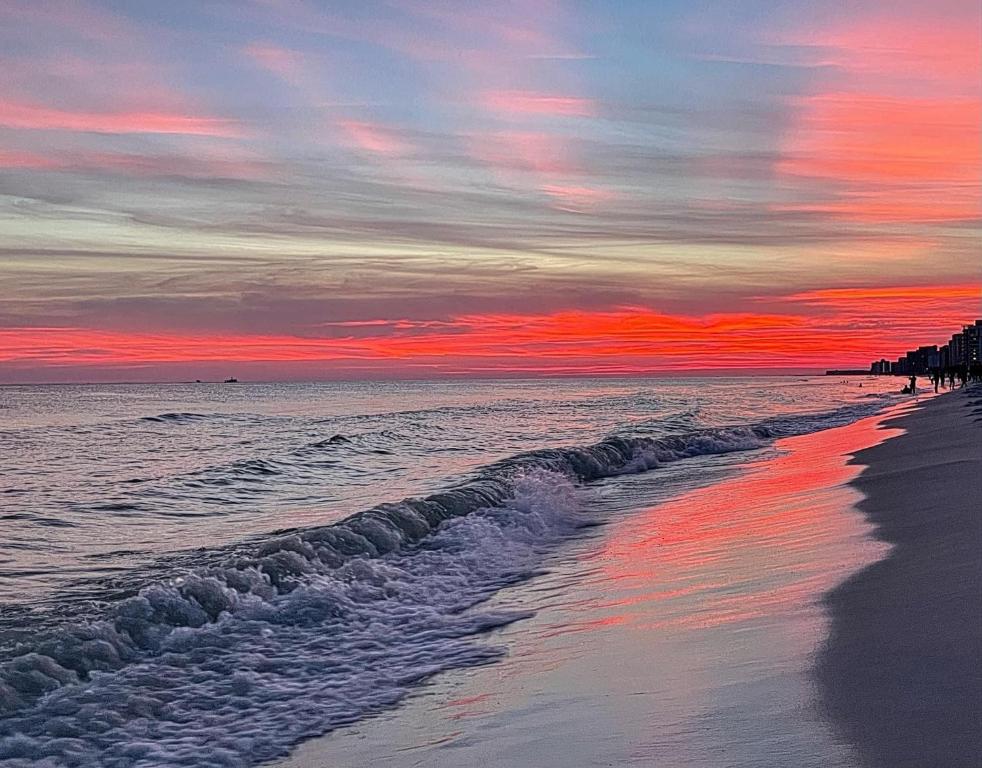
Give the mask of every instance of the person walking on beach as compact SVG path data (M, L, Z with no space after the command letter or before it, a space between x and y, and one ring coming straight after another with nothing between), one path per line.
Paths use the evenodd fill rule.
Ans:
M930 376L930 380L932 383L934 388L934 392L937 394L939 390L939 386L941 382L941 373L937 370L933 370Z
M909 379L909 388L910 394L916 394L916 375L911 375Z

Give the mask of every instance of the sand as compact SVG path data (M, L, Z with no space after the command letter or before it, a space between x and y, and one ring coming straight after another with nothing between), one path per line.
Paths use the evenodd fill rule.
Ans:
M857 453L854 461L868 466L852 484L866 496L857 506L876 525L876 536L894 546L886 558L854 575L826 596L832 619L828 642L818 661L817 675L827 712L842 734L856 746L866 765L894 768L935 766L952 768L982 765L982 388L949 393L890 423L907 432Z

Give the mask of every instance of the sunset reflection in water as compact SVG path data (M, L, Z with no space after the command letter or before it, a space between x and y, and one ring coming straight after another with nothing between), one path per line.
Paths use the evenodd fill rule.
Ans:
M495 666L441 679L406 708L374 724L372 731L338 733L312 751L345 767L382 750L394 765L456 766L493 756L496 766L596 764L685 765L694 767L785 765L857 768L856 757L822 717L812 679L813 657L824 641L827 624L821 600L827 590L885 553L887 547L870 536L872 529L854 506L862 496L846 484L862 470L849 455L898 433L875 416L842 428L781 440L738 474L731 472L737 458L715 457L697 471L730 473L719 481L660 503L650 503L654 483L672 483L671 467L597 488L607 506L615 499L626 513L560 558L546 574L500 600L503 606L537 610L536 616L496 632L493 639L507 644L509 656Z
M874 559L883 548L863 536L867 528L858 513L842 514L862 497L847 485L863 468L849 462L843 454L884 440L898 430L878 429L872 419L844 427L776 442L777 457L755 463L743 473L660 504L617 525L602 550L593 556L600 568L593 579L613 586L617 596L598 605L608 623L629 623L646 629L704 628L744 621L776 621L813 603L858 562Z

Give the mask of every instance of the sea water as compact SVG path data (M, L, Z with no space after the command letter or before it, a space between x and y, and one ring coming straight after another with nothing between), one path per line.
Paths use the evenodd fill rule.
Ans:
M594 527L641 508L639 483L664 498L712 480L716 458L727 471L766 452L775 439L848 423L895 401L892 379L774 378L290 384L0 387L0 765L249 765L284 755L295 743L397 705L421 682L443 671L493 663L507 653L490 632L535 614L535 601L507 611L490 598L541 573L552 557ZM619 478L630 479L631 493L617 494ZM589 493L602 480L604 495Z

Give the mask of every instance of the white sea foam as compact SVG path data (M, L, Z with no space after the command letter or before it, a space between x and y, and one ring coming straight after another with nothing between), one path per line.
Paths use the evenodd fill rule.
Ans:
M287 589L275 587L259 569L234 575L251 583L248 591L230 587L220 571L189 575L179 582L150 586L121 609L121 615L143 621L139 643L108 621L90 627L89 639L73 648L92 670L81 683L78 673L39 653L21 657L21 686L50 692L34 704L9 713L2 723L0 763L5 766L213 766L249 764L283 754L291 744L397 703L414 683L444 669L488 663L503 652L477 635L520 618L522 614L481 610L479 604L503 586L523 578L539 564L542 548L582 523L574 487L566 477L538 469L515 479L513 497L505 504L448 521L417 547L379 557L357 556L332 569L307 560L306 577ZM154 649L113 671L96 671L135 651L140 644Z

